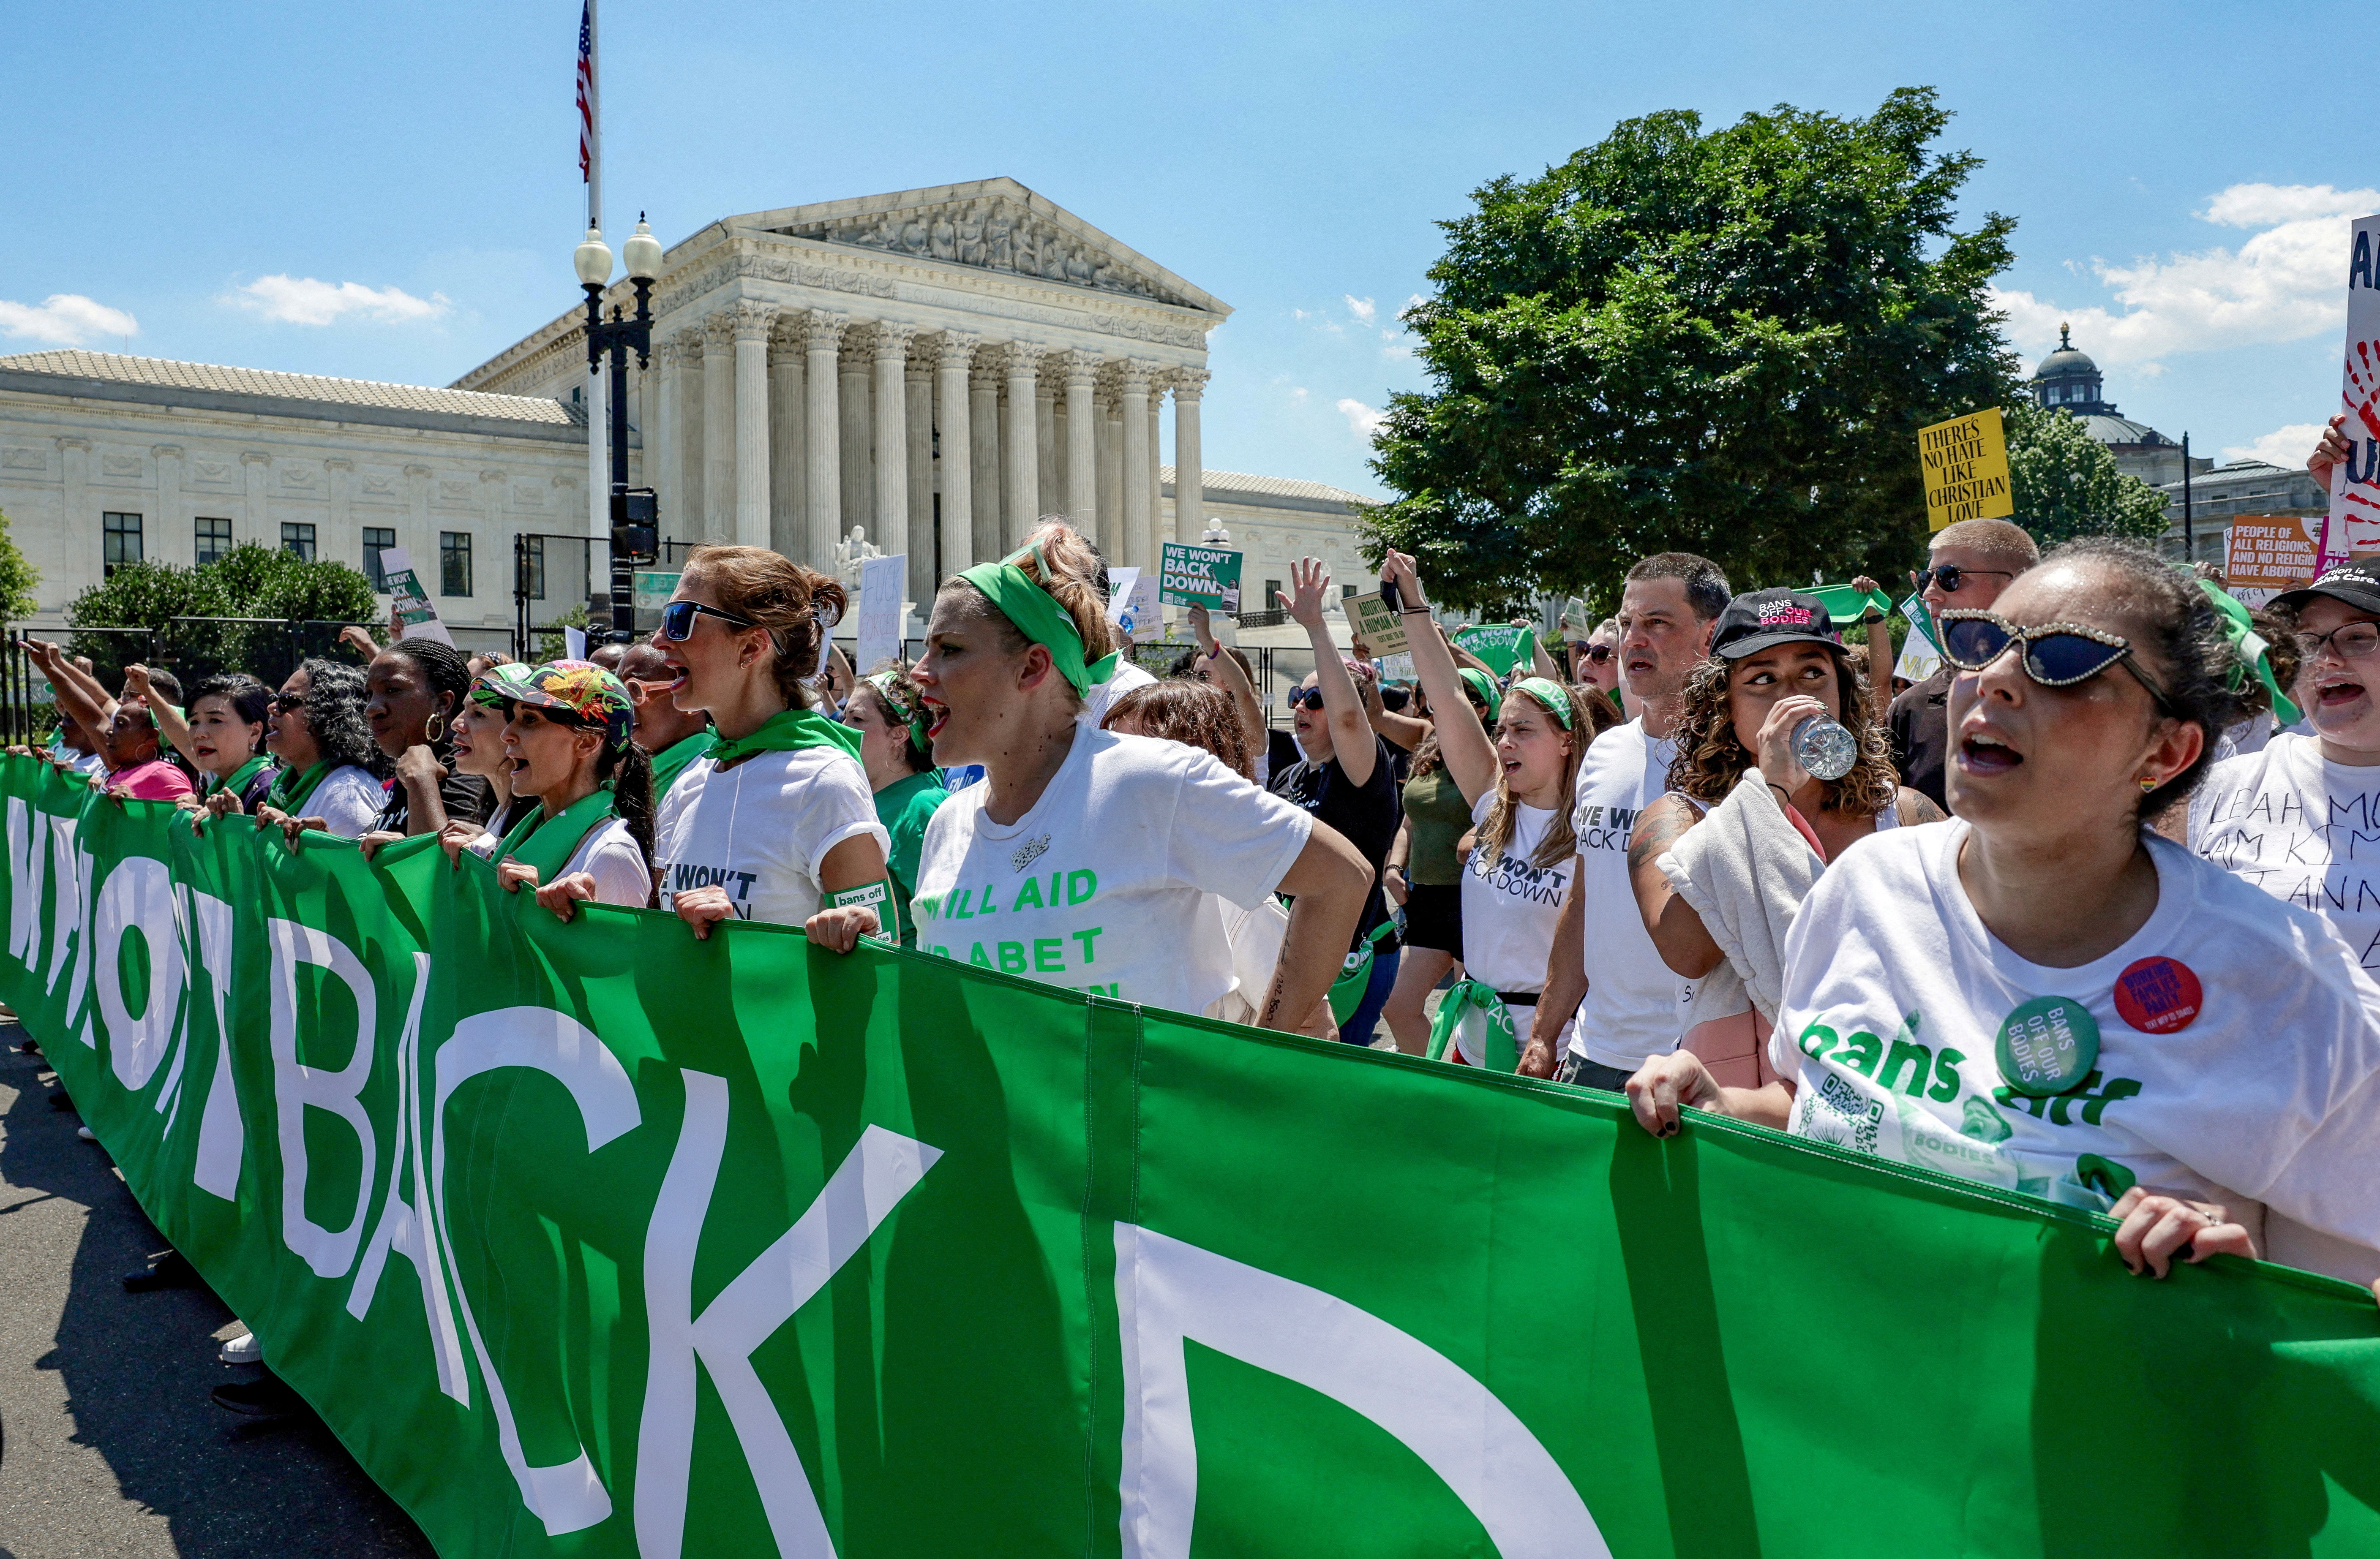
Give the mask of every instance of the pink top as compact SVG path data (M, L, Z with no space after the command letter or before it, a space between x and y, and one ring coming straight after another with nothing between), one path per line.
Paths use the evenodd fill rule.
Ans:
M195 793L195 787L180 769L160 757L109 772L104 780L107 789L125 788L133 799L170 802Z

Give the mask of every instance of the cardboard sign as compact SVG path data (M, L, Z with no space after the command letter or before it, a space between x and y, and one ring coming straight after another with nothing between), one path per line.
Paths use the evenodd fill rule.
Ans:
M1116 623L1127 638L1138 643L1153 642L1162 636L1162 628L1159 576L1140 574L1123 594L1124 607L1116 616Z
M406 548L398 547L380 550L379 559L387 591L394 598L395 616L406 635L418 634L452 646L453 640L426 588L418 578Z
M1243 554L1238 550L1168 542L1161 546L1159 599L1163 605L1203 606L1209 610L1235 614L1239 611Z
M1966 519L2006 516L2014 514L2001 413L1998 406L1920 429L1919 443L1930 533Z
M1473 624L1455 630L1451 636L1454 642L1489 667L1498 678L1510 676L1516 668L1532 664L1536 639L1534 628L1496 623Z
M2351 228L2341 410L2345 412L2349 457L2333 469L2328 511L2320 542L2317 574L2352 556L2380 550L2380 214L2356 219Z
M1365 643L1376 658L1406 651L1409 642L1400 610L1389 606L1380 591L1346 598L1342 603L1352 634Z
M2290 516L2240 514L2226 529L2225 571L2227 587L2235 598L2252 608L2265 605L2278 592L2310 582L2316 575L2321 521Z
M854 669L861 676L870 675L901 659L903 649L903 612L906 566L905 554L868 558L861 563Z

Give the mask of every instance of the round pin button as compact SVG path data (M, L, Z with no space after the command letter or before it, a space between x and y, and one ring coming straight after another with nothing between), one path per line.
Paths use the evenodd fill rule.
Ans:
M2203 1006L2203 986L2192 970L2175 959L2161 956L2143 959L2128 966L2116 980L2113 998L2120 1018L2132 1028L2145 1033L2167 1033L2187 1027L2199 1014Z
M2048 1096L2069 1092L2082 1083L2096 1061L2100 1038L2095 1021L2081 1001L2052 996L2034 998L2018 1007L2004 1019L1998 1034L1997 1057L2003 1079L2013 1091L2031 1096Z

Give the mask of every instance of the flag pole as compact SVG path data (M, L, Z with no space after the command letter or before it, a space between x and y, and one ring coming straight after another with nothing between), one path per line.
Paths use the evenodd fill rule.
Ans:
M586 396L589 453L588 478L589 548L608 543L612 525L609 473L607 379L599 367L590 366ZM599 0L584 0L585 59L581 87L586 98L584 131L587 151L585 177L588 226L600 231L602 181L601 140ZM590 557L589 572L590 593L593 571Z

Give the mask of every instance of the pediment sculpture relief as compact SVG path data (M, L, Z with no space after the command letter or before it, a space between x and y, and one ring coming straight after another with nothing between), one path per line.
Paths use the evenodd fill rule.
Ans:
M791 236L956 263L1084 287L1179 304L1188 301L1166 293L1103 250L1087 243L1012 201L991 198L837 221L797 224L780 230Z

